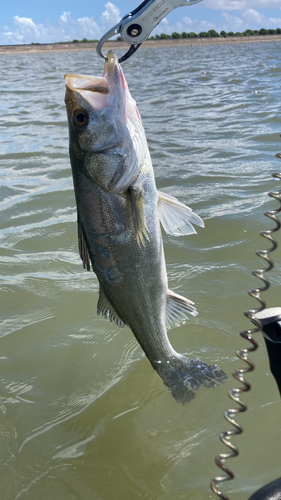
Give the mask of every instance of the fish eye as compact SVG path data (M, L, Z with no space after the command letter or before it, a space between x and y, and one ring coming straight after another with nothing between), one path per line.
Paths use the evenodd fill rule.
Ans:
M79 109L75 111L73 117L73 121L76 126L81 127L88 123L89 117L87 111L83 109Z

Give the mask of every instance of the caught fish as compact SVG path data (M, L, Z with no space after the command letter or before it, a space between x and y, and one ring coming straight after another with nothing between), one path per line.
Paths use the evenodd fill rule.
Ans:
M113 51L109 51L102 77L66 74L66 102L70 143L69 148L77 207L79 251L85 269L90 270L91 266L99 281L99 295L97 312L123 328L126 324L132 331L148 359L176 400L184 404L195 396L194 391L202 386L213 387L226 380L226 374L216 365L210 366L200 360L189 359L179 354L172 348L167 335L167 329L197 313L193 302L169 290L168 285L160 223L168 234L181 235L197 233L191 224L204 225L202 219L189 208L170 195L157 191L150 156L142 123L136 104L131 96L121 67Z

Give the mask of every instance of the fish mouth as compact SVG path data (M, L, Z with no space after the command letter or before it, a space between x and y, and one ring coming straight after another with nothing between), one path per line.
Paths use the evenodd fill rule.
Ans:
M109 89L107 85L106 79L103 77L96 77L88 75L69 74L65 74L64 77L66 81L66 86L70 89L74 91L81 91L98 92L104 94L109 94Z
M74 91L81 91L98 92L104 94L108 94L110 90L109 87L110 82L114 79L118 62L117 56L111 49L108 53L104 68L103 76L99 77L88 75L73 74L69 73L65 74L64 77L66 81L66 86L70 89Z
M86 75L68 74L64 76L66 83L66 87L65 102L68 112L72 113L78 108L82 106L79 103L79 96L82 96L94 110L98 110L108 106L107 101L107 97L109 93L109 89L105 78Z
M66 105L73 109L78 100L80 95L85 99L92 108L95 111L112 106L116 92L116 89L118 85L118 78L117 69L118 61L117 57L113 51L109 51L107 60L105 63L103 75L102 77L73 74L69 73L64 75L66 83L66 94L65 101Z

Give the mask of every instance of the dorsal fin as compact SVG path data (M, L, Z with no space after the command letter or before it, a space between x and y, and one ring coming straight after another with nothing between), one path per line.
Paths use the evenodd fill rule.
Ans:
M97 306L97 314L99 315L101 314L105 319L109 319L111 323L112 322L116 322L114 323L119 327L124 328L125 324L120 318L106 297L101 287L100 286L99 294L99 298Z
M196 316L198 313L195 307L193 302L169 290L167 298L166 315L166 326L168 330L174 327L179 323L180 323L188 318L187 314L192 314L190 315Z
M158 206L159 218L166 233L174 236L187 235L195 233L196 235L196 231L192 225L192 223L204 227L204 222L199 216L192 211L192 209L182 203L174 197L158 190Z
M78 217L78 221L77 219L78 227L78 242L79 252L81 259L83 263L83 268L90 272L91 268L89 253L84 235L84 233L83 228L79 219L79 214Z

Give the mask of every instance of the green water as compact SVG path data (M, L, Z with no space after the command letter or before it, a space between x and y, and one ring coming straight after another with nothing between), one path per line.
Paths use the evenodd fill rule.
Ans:
M121 500L150 499L167 500L216 498L209 488L211 478L221 473L214 463L214 455L227 450L219 440L219 433L232 427L224 420L223 412L234 405L227 396L228 389L240 385L230 376L233 370L243 365L234 352L247 345L239 336L240 331L251 326L242 311L257 304L247 294L248 289L260 283L250 272L261 265L254 251L269 246L258 231L274 226L262 213L278 206L266 193L280 187L270 176L281 169L281 163L274 155L281 150L280 82L281 70L280 42L242 45L170 48L138 51L123 67L129 86L141 113L155 170L157 186L190 206L204 219L206 228L189 237L163 237L170 288L194 301L200 314L169 333L173 347L180 352L220 366L229 374L229 382L214 390L201 390L190 404L183 406L176 403L151 367L129 329L121 330L97 316L98 283L93 273L83 271L77 249L76 211L68 152L68 134L64 101L64 73L102 74L102 62L95 54L87 52L1 56L0 177L0 282L1 286L0 367L1 372L0 433L1 499L6 500ZM234 500L246 500L258 487L280 476L280 402L277 388L269 370L263 338L258 334L259 350L250 356L257 368L247 377L253 389L243 397L249 410L236 418L245 430L243 434L232 439L241 451L238 458L228 460L227 465L235 472L235 479L220 487ZM271 255L276 266L269 276L271 287L264 295L268 307L281 306L280 282L281 268L280 250L281 238L277 233L278 249Z

